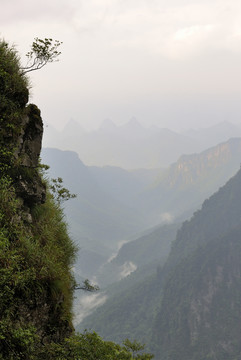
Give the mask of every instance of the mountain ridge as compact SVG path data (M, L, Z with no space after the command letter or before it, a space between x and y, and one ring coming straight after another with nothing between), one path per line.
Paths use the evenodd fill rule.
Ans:
M84 324L98 330L104 336L108 339L119 341L122 335L129 336L137 336L141 339L145 338L151 349L156 355L158 360L179 360L180 358L189 360L218 359L232 360L240 354L239 328L241 317L239 306L241 299L240 283L241 273L240 255L241 251L241 169L239 172L214 194L204 201L202 208L193 214L192 218L184 223L178 231L177 236L165 265L159 268L157 273L135 285L132 290L119 294L111 301L109 300L89 318L85 319ZM128 322L122 320L123 314L127 314ZM208 322L205 337L205 318ZM152 328L152 333L146 330ZM228 299L232 300L231 307Z
M89 166L101 166L108 165L121 167L125 169L150 168L165 167L176 161L180 154L189 154L202 151L221 142L227 141L229 137L241 136L241 128L231 124L222 124L202 130L197 130L194 132L178 133L172 130L155 127L143 127L138 120L133 119L125 124L117 126L112 120L105 120L99 129L83 132L81 127L76 120L72 132L67 123L66 128L69 129L66 134L65 130L54 133L52 127L46 127L43 141L44 147L55 147L64 150L72 150L77 152L82 160Z

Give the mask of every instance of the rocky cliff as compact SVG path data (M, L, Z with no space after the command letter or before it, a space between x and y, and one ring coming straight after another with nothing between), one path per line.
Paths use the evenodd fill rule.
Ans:
M13 150L14 152L14 161L17 165L17 172L16 169L12 172L17 195L21 198L24 206L30 209L35 205L45 202L46 194L46 187L42 180L38 170L39 164L39 157L41 149L43 130L43 125L39 110L36 105L30 104L26 109L26 113L20 120L20 130Z
M186 155L181 156L177 162L171 166L166 179L166 184L171 188L178 187L183 190L186 186L197 185L208 178L210 180L214 183L218 178L220 183L225 183L231 176L235 174L239 167L241 154L241 138L231 138L228 142L221 143L216 146L204 151L200 154Z
M46 183L42 178L39 163L43 131L43 125L39 109L33 104L28 105L28 79L22 74L18 56L13 48L0 41L0 312L1 316L0 329L0 359L42 359L55 358L46 353L46 346L55 343L59 343L72 332L72 297L74 285L71 268L75 252L75 248L68 236L67 227L63 220L62 211L51 195L46 189Z

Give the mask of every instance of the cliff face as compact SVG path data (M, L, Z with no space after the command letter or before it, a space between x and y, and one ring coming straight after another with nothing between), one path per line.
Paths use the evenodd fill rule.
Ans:
M218 177L220 183L227 181L229 176L234 175L238 169L240 164L241 148L241 138L233 138L228 141L220 144L199 154L181 156L177 163L171 166L166 181L167 185L171 188L175 187L184 188L187 186L196 185L209 178L209 181L217 181Z
M8 175L13 179L17 195L22 199L23 205L31 208L36 204L45 202L46 192L45 187L37 170L42 143L43 125L39 110L36 106L31 104L27 106L29 93L28 88L28 80L21 72L18 57L14 50L9 48L7 44L0 42L0 54L1 58L0 63L0 168L2 177Z
M71 272L71 268L75 253L75 248L68 236L67 228L63 220L62 210L47 190L39 169L39 157L42 143L43 125L39 109L33 104L27 105L28 99L28 82L26 78L21 72L18 57L14 49L8 47L5 43L0 41L0 312L1 316L0 327L0 359L48 359L45 348L46 344L59 343L72 332L72 316L71 312L74 281Z
M39 165L39 157L42 143L43 125L39 110L36 106L31 104L27 108L27 113L20 120L20 129L14 150L14 154L15 160L18 165L18 171L14 177L14 182L17 195L23 200L23 204L31 209L36 204L44 203L46 196L46 188L39 174L37 169Z

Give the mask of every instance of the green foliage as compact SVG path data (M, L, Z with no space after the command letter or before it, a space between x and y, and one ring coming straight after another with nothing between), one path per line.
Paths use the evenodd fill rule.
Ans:
M76 334L68 338L61 344L57 344L51 343L48 347L47 345L49 358L43 357L43 359L40 355L39 359L77 360L132 360L136 359L143 360L151 360L153 356L147 353L139 353L140 349L142 351L144 347L138 343L132 343L126 340L127 345L122 346L110 341L104 341L98 334L94 332L91 333L86 331L82 334ZM134 356L131 354L134 353Z
M20 70L20 64L19 57L14 47L10 47L4 40L0 41L0 171L1 175L7 172L14 162L14 150L15 142L20 131L19 124L21 118L25 112L25 106L28 100L28 79L24 76L22 74Z
M66 225L63 220L63 214L59 206L49 194L46 203L35 207L32 215L33 221L31 226L23 223L19 214L20 207L10 180L3 177L0 181L0 303L1 320L0 325L0 359L32 359L58 359L105 360L112 359L121 360L144 359L148 360L152 358L151 354L137 353L144 348L139 343L126 341L124 347L109 341L105 341L95 333L87 333L74 335L60 342L50 342L45 340L45 345L42 345L42 339L38 329L50 334L61 329L67 323L71 324L71 310L73 290L76 285L70 271L75 254L75 248L68 237ZM51 310L47 323L44 322L46 302ZM39 324L30 311L36 311L43 316ZM92 285L87 280L82 288L86 290L92 289Z
M82 290L90 292L98 291L99 289L100 288L96 285L94 285L90 284L89 280L87 279L85 280L84 281L82 285L76 284L75 289L76 290Z
M141 343L136 341L136 340L132 342L128 339L126 339L123 343L125 349L132 354L133 359L144 360L150 360L154 357L153 356L152 354L140 353L141 352L145 349L145 345L141 344Z
M67 323L70 328L72 315L71 311L74 282L71 271L71 267L75 256L75 248L68 236L66 225L63 220L63 213L59 207L49 195L45 204L36 206L33 212L33 221L31 226L24 223L21 218L20 205L16 198L15 191L9 179L1 178L0 183L0 302L1 319L0 324L0 354L4 354L4 358L13 359L33 359L26 355L39 344L37 327L39 327L38 319L30 315L37 305L36 311L48 318L48 323L42 322L41 326L46 337L50 336L51 332L65 327ZM53 326L52 330L48 330L49 326ZM45 313L51 310L51 315Z
M8 116L8 120L14 119L17 120L19 110L24 108L28 100L28 79L22 75L20 68L20 62L19 57L14 47L10 47L5 41L0 41L0 107L0 119L2 123ZM9 119L9 115L11 115L11 119ZM9 126L12 126L9 121Z
M50 188L55 199L59 204L70 199L76 198L77 195L75 194L71 194L69 190L62 185L63 183L63 179L60 177L56 178L58 179L51 179L51 183Z
M26 54L28 61L27 65L23 68L22 69L22 74L25 74L32 71L38 70L42 68L48 63L58 61L57 57L62 53L58 51L58 47L63 43L57 40L53 40L52 38L47 38L43 39L35 38L34 41L31 46L31 50Z

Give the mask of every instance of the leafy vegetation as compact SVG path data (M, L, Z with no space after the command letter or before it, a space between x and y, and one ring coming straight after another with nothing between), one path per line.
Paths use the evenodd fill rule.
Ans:
M127 348L123 348L116 344L102 340L97 334L91 334L87 333L64 338L68 334L73 332L71 323L72 315L72 300L75 283L71 273L71 266L74 260L75 248L68 236L67 229L61 208L54 200L52 195L48 194L45 204L38 205L33 209L32 216L33 220L31 225L26 225L21 219L19 215L20 204L15 195L15 191L10 180L1 177L0 186L0 280L0 312L2 316L0 324L0 356L4 359L94 359L151 359L151 355L144 354L133 357ZM53 341L53 335L57 332L63 332L62 341ZM81 289L85 290L92 290L92 286L87 281Z
M13 165L14 159L14 146L20 131L19 121L26 112L25 106L28 100L28 79L20 73L20 63L18 55L14 48L9 46L6 42L0 40L0 168L1 174L7 171Z
M0 338L0 352L4 359L28 358L28 354L40 347L41 341L52 338L51 332L60 329L71 332L72 327L71 323L72 315L71 311L74 282L71 272L71 268L75 253L75 248L68 236L66 225L63 220L63 213L53 200L52 196L48 195L46 203L35 207L32 214L32 224L27 226L21 218L20 203L16 198L14 187L11 185L11 181L5 178L1 178L0 183L0 261L1 265L0 272L0 311L1 315Z
M77 195L75 194L71 194L69 190L62 185L63 181L64 180L60 177L56 178L58 179L51 179L51 181L50 190L51 190L54 197L57 202L60 203L64 201L66 201L70 199L76 198Z
M136 342L131 343L128 339L124 341L122 346L110 341L104 341L97 333L93 332L85 332L81 334L74 335L69 338L65 340L63 344L52 344L48 347L48 351L50 355L50 359L67 360L65 359L78 360L147 360L151 360L154 356L151 354L143 352L144 346Z
M25 67L21 68L23 74L41 69L48 63L58 61L58 57L62 53L58 51L58 47L63 43L57 40L53 40L52 38L47 38L43 39L35 38L31 46L31 49L26 55L28 59L28 63Z

